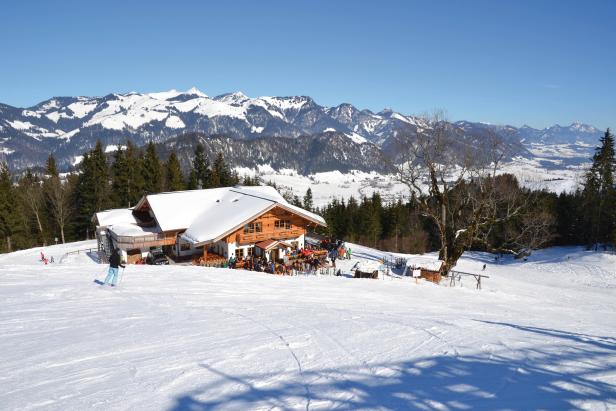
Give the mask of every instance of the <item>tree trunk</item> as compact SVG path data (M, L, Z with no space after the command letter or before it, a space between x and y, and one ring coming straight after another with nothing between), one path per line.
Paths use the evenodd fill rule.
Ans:
M43 230L39 215L38 211L37 213L36 211L35 214L39 231L42 237L43 231Z
M62 224L60 227L61 234L61 238L63 245L65 242L64 227Z
M454 243L454 244L449 251L448 257L445 261L445 265L444 269L447 274L456 264L459 258L461 257L465 250L465 247L458 243Z
M12 251L12 245L11 236L6 236L7 246L7 251L10 252Z

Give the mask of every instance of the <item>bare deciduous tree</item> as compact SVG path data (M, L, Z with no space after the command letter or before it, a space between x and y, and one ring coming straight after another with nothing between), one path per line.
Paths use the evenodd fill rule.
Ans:
M60 231L61 239L62 243L65 243L65 238L64 229L73 209L71 202L70 184L62 184L58 176L52 176L46 181L45 190L50 205L51 213L57 226Z
M447 121L438 113L427 119L428 128L418 132L416 136L406 136L399 140L399 153L406 161L397 166L399 180L410 189L412 201L417 203L422 213L434 223L438 230L441 244L440 249L440 257L445 263L444 269L449 272L463 253L491 227L520 214L524 207L524 202L521 198L521 190L510 186L498 176L502 161L506 155L503 141L496 134L489 133L471 145L459 135L452 124Z
M32 176L29 172L20 182L20 198L26 209L27 209L34 215L41 240L46 244L46 240L44 237L44 232L41 218L44 205L44 196L40 181Z

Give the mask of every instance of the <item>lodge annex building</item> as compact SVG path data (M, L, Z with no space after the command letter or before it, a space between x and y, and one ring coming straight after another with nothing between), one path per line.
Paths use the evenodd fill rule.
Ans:
M272 186L237 186L231 187L184 191L145 195L133 208L108 210L95 213L91 220L97 225L96 233L99 249L107 254L115 247L119 248L125 260L131 264L143 258L154 248L161 248L171 257L175 259L200 255L206 260L213 257L229 259L233 254L238 258L255 255L276 260L282 258L291 249L304 247L306 233L319 226L326 226L324 219L313 213L288 203Z

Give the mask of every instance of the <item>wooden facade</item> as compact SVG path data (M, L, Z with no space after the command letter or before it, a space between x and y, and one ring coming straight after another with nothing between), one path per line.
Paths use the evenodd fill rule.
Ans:
M438 284L441 282L442 276L440 271L431 270L427 269L421 268L420 273L421 271L421 278L423 278L428 281Z
M269 240L284 240L295 239L305 234L309 221L299 216L279 207L275 207L258 217L246 223L246 225L240 228L226 237L225 241L228 243L237 243L238 245L255 244L262 241ZM252 230L246 227L250 224L254 224ZM280 224L280 222L287 222L290 224ZM260 231L255 230L258 226Z

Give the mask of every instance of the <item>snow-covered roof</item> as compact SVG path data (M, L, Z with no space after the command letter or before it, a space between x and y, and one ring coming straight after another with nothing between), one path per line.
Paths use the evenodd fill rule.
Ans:
M134 208L138 209L147 202L152 211L161 231L186 230L182 235L184 239L193 243L201 243L213 241L235 230L250 220L277 206L299 215L317 224L327 225L322 217L301 208L289 204L272 186L236 186L231 187L164 193L144 196Z
M194 243L201 243L211 241L242 225L247 221L256 217L274 206L274 202L256 197L238 195L237 193L229 191L212 204L208 205L182 235L187 240Z
M408 268L412 267L421 268L434 271L438 271L442 268L443 261L435 258L424 256L412 256L407 258L406 265Z
M375 271L379 271L383 265L379 262L375 261L360 261L354 266L358 271L366 273L371 273Z
M141 227L135 224L125 224L121 223L119 224L115 224L109 227L110 231L111 231L118 236L129 236L133 237L146 236L160 232L157 227Z
M113 225L118 224L137 224L136 220L132 213L133 209L131 207L126 209L114 209L102 211L95 214L97 222L100 227L104 227Z

